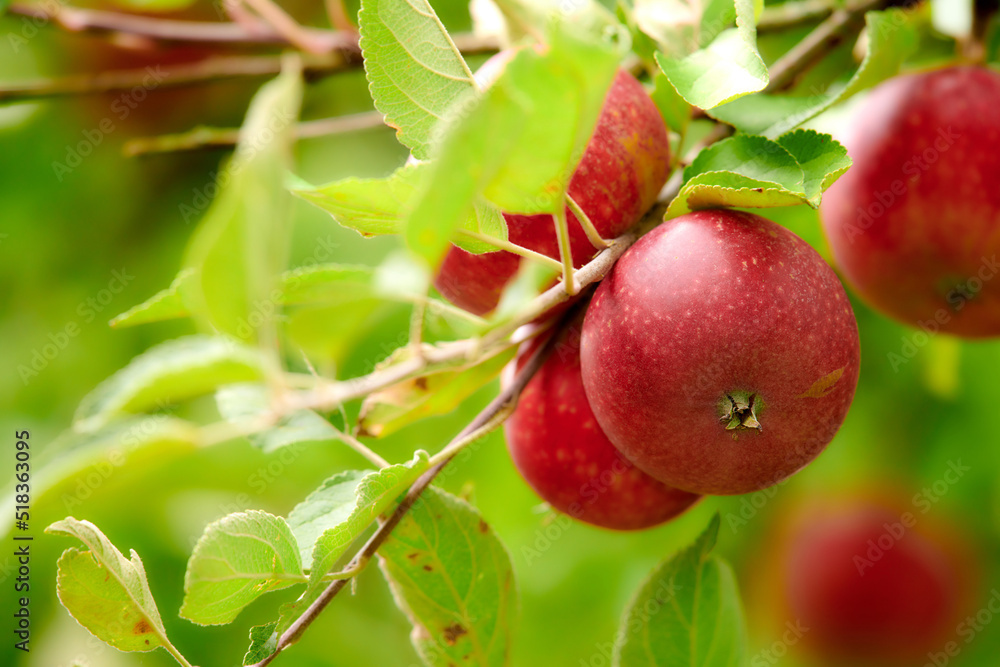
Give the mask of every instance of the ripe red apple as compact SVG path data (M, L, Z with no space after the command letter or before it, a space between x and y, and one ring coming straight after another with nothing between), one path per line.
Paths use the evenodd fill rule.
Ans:
M821 452L837 431L850 406L859 373L859 344L856 323L844 290L832 270L809 245L779 225L758 216L729 210L702 210L665 222L629 248L597 290L583 325L581 352L583 384L597 420L615 446L638 467L668 485L700 494L740 494L771 486L803 467Z
M898 510L890 505L859 500L815 503L800 510L792 521L788 535L770 559L776 560L781 604L803 629L803 642L826 664L913 666L929 662L928 654L944 651L948 641L956 639L956 629L970 606L975 565L954 530L944 533L929 525L930 519L911 507Z
M1000 138L1000 75L982 67L959 67L892 79L878 87L857 111L844 142L855 164L824 196L821 215L836 263L849 283L876 309L909 325L971 337L1000 335L1000 280L995 279L1000 268L996 254L1000 249Z
M630 74L623 70L618 72L608 92L596 128L571 180L568 193L588 216L603 238L614 238L632 226L654 202L668 175L670 158L668 137L663 119L641 84ZM502 290L519 268L520 256L504 251L475 255L453 246L446 255L434 284L442 295L456 305L476 314L485 314L497 306ZM509 241L553 258L560 258L552 216L547 215L532 216L505 214ZM567 208L572 255L576 266L581 266L596 252L576 218ZM496 70L490 64L510 57L504 52L489 61L482 68Z
M524 389L515 412L506 422L504 428L509 451L516 466L529 485L554 508L579 520L609 529L628 530L649 528L675 517L695 503L700 496L673 489L653 479L630 464L613 446L596 423L583 389L579 359L579 321L562 333L551 355ZM523 345L517 360L509 365L505 375L508 382L515 369L529 358L541 341L535 340Z

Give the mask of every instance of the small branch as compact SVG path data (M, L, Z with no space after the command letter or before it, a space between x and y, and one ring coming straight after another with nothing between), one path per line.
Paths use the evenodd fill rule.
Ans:
M232 147L238 144L240 128L221 128L201 126L182 133L149 137L139 137L128 140L123 147L123 154L132 157L156 153L179 152L221 147ZM321 137L386 126L382 114L375 111L301 122L294 127L293 136L297 139Z
M338 429L333 429L336 431L338 439L379 468L383 468L387 467L391 464L359 440L349 434Z
M327 44L312 32L304 28L282 8L270 0L241 0L248 6L258 13L276 32L286 39L288 43L293 45L304 51L312 53L323 53L330 50ZM228 0L237 2L240 0Z
M103 93L141 88L148 90L203 84L231 78L269 76L278 74L281 69L281 56L216 56L192 63L123 70L114 70L38 80L12 85L0 86L0 102L8 102L67 96ZM326 73L354 66L354 60L334 54L304 59L304 71L312 73Z
M856 33L864 26L864 14L870 10L877 9L885 4L887 0L865 0L857 4L837 10L780 58L769 69L771 79L765 91L771 93L787 89L792 86L797 78L849 34Z
M286 36L264 21L252 17L238 23L176 20L107 11L67 7L55 2L41 4L13 2L8 9L9 13L50 22L66 31L99 35L116 34L144 38L157 41L187 43L209 43L225 45L275 46L295 46ZM359 55L358 36L352 25L350 30L345 29L331 30L300 26L301 34L314 44L322 44L326 53L337 51ZM501 45L495 37L462 33L453 35L454 44L464 53L484 53L498 51Z
M180 42L201 42L238 45L293 45L288 38L266 22L257 20L252 27L240 23L174 20L107 11L75 8L56 3L33 4L13 2L8 9L8 13L49 21L67 31L98 34L117 33L143 37L157 41ZM342 51L359 52L356 32L335 31L312 28L301 28L303 34L312 44L321 45L323 52Z
M562 263L561 269L563 278L562 282L564 289L568 296L573 296L576 292L573 279L574 271L574 265L569 236L567 216L566 217L565 206L560 206L558 212L552 215L554 225Z
M360 571L375 555L377 551L406 514L415 504L422 493L459 450L458 444L466 445L484 435L502 423L501 414L509 415L514 409L518 397L523 389L545 361L554 346L556 337L554 335L547 343L537 350L515 376L514 381L492 401L436 457L439 461L419 477L390 517L382 524L356 554L345 571ZM274 653L252 667L266 667L285 649L296 642L326 607L346 585L350 578L342 578L333 582L323 592L280 638Z
M349 32L357 32L352 19L348 14L344 6L343 0L325 0L325 4L326 12L332 26L340 31Z
M758 32L777 31L822 19L828 16L838 7L838 3L827 0L799 0L766 7L761 14L757 24Z
M599 250L608 247L608 242L603 239L591 220L575 200L567 194L566 200L568 205L594 247Z

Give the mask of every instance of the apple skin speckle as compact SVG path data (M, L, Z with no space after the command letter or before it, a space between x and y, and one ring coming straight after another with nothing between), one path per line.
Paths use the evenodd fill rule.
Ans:
M582 208L603 238L614 238L628 229L652 206L668 175L670 160L669 139L662 117L640 82L627 72L621 69L611 85L595 130L570 182L568 193ZM480 316L496 308L504 287L517 272L520 262L519 256L505 251L474 255L452 245L446 255L435 281L436 288L450 302ZM550 215L519 215L504 213L510 242L556 259L560 256L553 221ZM581 266L597 252L572 213L566 208L574 266ZM502 52L493 58L499 58L508 52Z
M583 522L615 530L636 530L652 527L676 517L694 504L701 496L670 488L637 469L615 449L596 422L585 395L580 374L579 349L580 321L563 332L551 355L524 389L514 413L504 424L508 449L517 468L532 488L555 509ZM504 381L509 383L516 367L524 363L541 341L535 340L523 345L517 360L505 368Z
M959 67L894 78L879 86L858 109L844 141L854 166L824 195L820 216L837 265L848 283L875 309L908 325L969 337L1000 336L1000 286L998 256L1000 246L1000 74L978 67Z
M809 245L784 228L759 216L727 210L704 210L664 222L629 249L598 288L584 320L581 343L582 378L587 396L598 422L615 446L639 468L670 486L696 493L722 495L748 493L776 484L812 461L834 437L851 404L859 373L859 342L856 322L844 290L833 271ZM722 420L731 396L753 396L758 430Z

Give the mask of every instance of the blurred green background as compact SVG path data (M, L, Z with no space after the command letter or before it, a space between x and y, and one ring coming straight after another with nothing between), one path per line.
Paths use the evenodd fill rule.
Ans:
M963 532L978 551L984 571L983 601L1000 579L1000 453L997 420L1000 343L961 343L938 335L927 342L854 301L862 342L862 374L854 404L842 431L819 460L788 482L754 497L710 498L673 523L641 534L617 534L555 519L517 475L496 433L465 463L454 464L440 480L443 487L471 498L511 551L521 596L513 665L609 665L609 648L622 611L635 588L655 564L692 540L718 510L723 520L717 551L734 564L745 594L754 652L772 645L783 629L767 591L759 593L760 560L779 516L811 494L848 494L855 489L896 489L904 500L942 478L950 462L960 460L971 469L932 506L933 519ZM111 331L106 321L169 284L193 227L180 213L212 179L225 150L125 158L120 149L129 137L181 131L200 123L236 127L260 79L250 79L153 92L123 119L111 94L0 106L0 304L0 343L7 370L0 379L6 447L4 485L13 466L13 432L28 429L35 459L70 422L77 402L96 384L156 342L193 332L187 321ZM31 578L32 652L13 650L7 610L13 609L13 549L8 535L0 552L1 664L29 667L175 665L167 653L122 654L94 640L57 602L54 585L55 560L74 541L42 535L44 526L69 514L96 523L121 550L139 552L172 641L197 665L239 665L250 626L270 620L278 604L295 596L295 588L263 597L229 626L202 628L178 618L186 560L206 524L232 511L256 507L282 516L334 471L364 465L358 455L335 443L265 455L240 440L203 450L151 450L136 453L112 471L90 470L33 502ZM409 624L395 606L379 573L373 567L359 579L356 595L340 597L282 662L303 667L407 666L419 664L408 640ZM177 54L127 52L46 27L22 44L0 38L0 81L151 63ZM296 154L298 175L315 184L347 176L384 176L403 163L407 155L388 128L378 128L341 136L300 141ZM306 262L320 247L334 247L333 261L374 264L398 246L393 239L364 240L306 203L295 201L292 266ZM496 393L491 385L452 414L420 423L372 445L391 461L405 460L416 447L436 451ZM399 343L406 333L407 313L394 310L369 319L338 369L343 376L365 372ZM363 72L356 70L317 82L306 93L304 118L325 117L371 109ZM1000 648L1000 624L988 626L951 664L996 666ZM815 212L797 207L767 212L825 253ZM114 126L68 174L54 168L61 161L109 117ZM468 19L461 2L434 2L453 30L468 30ZM917 343L916 355L894 370L887 355L900 354L906 340ZM0 18L0 35L22 34L22 18ZM66 341L50 359L38 356L53 339ZM834 112L817 124L834 130L842 115ZM124 288L114 294L116 272L126 277ZM780 664L807 665L793 653ZM192 14L211 19L215 12L203 7Z

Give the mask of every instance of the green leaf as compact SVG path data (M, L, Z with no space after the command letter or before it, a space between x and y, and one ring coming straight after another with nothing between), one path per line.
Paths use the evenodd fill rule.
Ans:
M380 563L388 579L397 603L414 624L413 643L425 664L435 667L451 667L455 665L500 666L508 664L511 627L517 604L517 594L509 555L493 531L471 505L434 487L429 487L379 550Z
M512 348L472 367L451 371L443 371L404 381L368 396L363 402L358 421L360 435L384 437L412 423L431 416L450 413L470 396L496 377L504 366L513 358L516 350Z
M829 136L812 131L798 131L777 143L760 136L740 135L723 140L703 150L685 170L685 182L676 198L669 206L667 217L672 218L696 209L724 206L732 207L761 208L807 204L814 208L818 207L823 189L832 184L850 165L845 149Z
M798 126L836 104L899 73L901 65L916 50L918 43L917 31L908 13L898 7L882 11L873 11L866 14L868 48L862 63L846 85L834 86L822 93L803 94L799 91L795 96L762 94L751 96L711 110L709 115L733 126L742 131L774 138Z
M218 178L218 194L192 236L185 254L185 266L195 271L191 287L182 291L187 307L206 330L223 332L245 341L255 341L261 329L268 330L272 325L275 306L274 281L284 264L287 232L291 210L291 197L283 182L291 163L292 129L297 118L302 92L300 65L295 56L287 56L281 76L263 86L251 102L234 156Z
M101 640L122 651L151 651L158 647L170 645L161 618L150 590L142 561L135 551L131 551L131 559L127 559L94 524L69 517L48 526L45 531L49 534L64 535L77 538L87 547L87 551L71 548L64 551L57 564L57 593L62 604L81 625Z
M691 120L692 107L680 95L662 72L658 72L655 77L655 87L651 97L661 114L668 128L683 137Z
M434 267L438 262L457 228L472 215L481 195L504 211L519 213L556 213L564 208L566 188L595 126L608 89L617 68L617 55L609 44L575 37L564 24L557 24L549 40L549 48L543 55L532 49L521 49L506 66L496 81L478 98L469 100L442 130L442 139L406 222L405 237L410 248Z
M705 47L682 58L671 57L658 52L656 59L661 69L682 97L692 105L707 110L748 94L763 90L769 82L768 71L756 47L756 23L753 0L735 0L735 14L736 28L722 31Z
M252 510L228 515L206 527L189 560L185 577L185 596L180 612L181 617L202 625L226 624L234 620L242 609L265 593L305 581L295 538L285 520L262 511Z
M104 381L82 400L74 418L78 430L91 431L104 425L112 418L123 413L136 413L175 403L210 392L220 385L261 379L263 374L260 356L257 351L222 337L199 336L181 338L161 343L133 359L128 365Z
M250 433L246 437L254 446L265 452L271 452L295 444L333 441L338 438L338 432L327 420L311 410L299 410L283 416L272 426L258 433ZM222 387L216 393L216 403L222 417L235 425L251 423L258 419L266 418L271 412L270 393L266 386L253 384L238 384Z
M614 664L618 667L743 667L747 658L746 624L740 601L735 576L729 564L710 553L716 542L720 520L717 513L706 530L693 545L657 567L639 590L626 609L616 641Z
M270 656L276 651L279 638L276 631L277 621L266 624L252 627L250 630L250 646L244 657L242 664L246 666L255 665Z
M384 114L388 125L396 127L399 140L410 149L417 159L426 159L429 155L435 125L460 97L476 89L474 78L465 61L427 0L363 0L359 15L360 41L366 73L376 108Z
M402 233L411 210L419 195L419 189L431 167L428 163L407 164L388 177L381 179L365 179L349 178L313 188L294 190L296 194L331 214L339 224L359 232L363 236L370 236ZM499 209L478 197L457 223L451 241L468 251L477 254L498 250L488 242L489 237L507 240L506 224Z
M109 325L114 328L124 328L149 323L179 318L188 316L189 312L182 296L182 290L188 289L194 284L195 272L191 269L183 269L175 278L169 287L159 292L140 304L133 307L110 320Z
M357 491L361 482L371 471L352 471L338 473L324 481L322 485L294 508L288 516L288 523L298 543L303 568L308 569L312 567L312 554L315 543L327 530L335 528L348 520L357 508Z
M312 547L309 581L306 589L298 599L281 607L278 629L281 634L319 595L327 584L324 579L352 545L378 517L394 507L398 499L428 467L428 458L425 452L418 451L413 460L405 464L396 464L365 475L356 485L354 497L348 498L347 488L355 482L343 472L329 479L313 494L293 509L296 524L304 541L320 525L309 519L325 511L336 512L337 517L347 516L336 525L324 529ZM346 507L333 508L337 500L345 500ZM307 548L303 542L299 548Z
M822 193L852 166L846 150L841 144L830 137L812 130L799 130L780 136L778 143L792 155L804 172L804 191L811 205L815 208L819 205Z
M401 233L406 214L417 195L417 189L429 167L428 163L406 164L387 178L360 179L353 177L308 189L295 189L295 194L331 214L340 225L357 231L363 236L385 235Z

